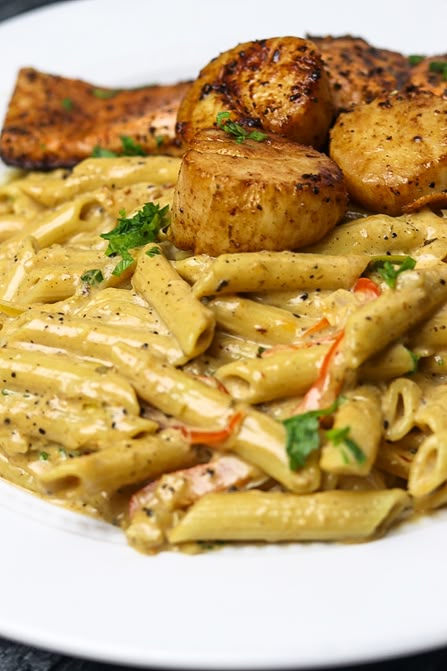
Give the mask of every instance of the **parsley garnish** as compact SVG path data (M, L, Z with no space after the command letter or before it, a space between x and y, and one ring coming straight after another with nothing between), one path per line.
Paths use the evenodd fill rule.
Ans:
M378 261L374 263L374 268L390 288L394 289L396 285L398 275L405 271L414 269L416 264L416 260L406 255L401 261L398 261L394 258L391 262L390 260L382 261Z
M408 352L413 364L413 365L412 369L408 372L408 374L412 374L416 372L417 372L421 356L419 355L407 348L405 348Z
M361 464L365 462L366 456L362 449L359 446L353 439L349 437L350 427L346 426L347 427L330 429L325 432L326 438L334 445L340 448L345 463L350 463L345 451L341 448L346 447L349 451L357 463Z
M61 102L62 107L66 110L69 111L73 109L73 102L71 98L67 97L66 96Z
M81 280L85 282L90 285L98 285L104 281L104 277L102 271L99 269L92 269L87 271L81 276Z
M320 447L320 437L319 430L321 417L333 414L340 404L340 399L337 399L332 405L325 409L315 410L293 416L283 421L286 431L286 449L289 459L289 465L292 471L304 466L309 455Z
M431 72L438 73L442 74L444 80L447 80L447 61L432 61L429 65L429 71Z
M244 127L237 123L230 120L231 113L228 111L224 111L217 114L216 121L217 126L229 134L234 135L237 143L242 143L247 139L251 139L260 142L265 141L268 137L268 135L256 130L248 132Z
M418 55L414 54L408 56L408 61L410 66L414 66L417 65L424 60L425 60L426 57L422 55Z
M93 96L99 99L102 99L106 100L111 98L115 96L119 91L120 90L106 89L94 88L92 91Z
M128 250L143 246L150 242L155 242L161 229L168 224L167 215L169 208L169 204L160 209L159 205L152 202L147 202L132 218L126 218L126 214L124 210L120 210L120 215L117 226L110 233L101 234L102 238L106 239L109 243L105 253L108 256L113 257L117 255L121 255L121 260L114 269L112 274L118 276L122 274L135 260Z
M103 148L98 145L94 145L91 156L95 158L108 158L120 156L145 156L147 155L143 147L132 138L121 134L120 138L122 146L122 151L119 153Z
M39 459L43 461L47 461L49 458L49 454L47 452L43 451L42 450L39 454Z
M160 255L161 253L160 249L157 247L153 247L146 251L146 255L150 257L153 257L157 255Z

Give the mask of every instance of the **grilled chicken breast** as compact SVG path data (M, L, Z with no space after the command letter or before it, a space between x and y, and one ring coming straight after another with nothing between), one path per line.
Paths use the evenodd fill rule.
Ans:
M346 110L361 102L369 102L378 96L401 88L408 80L410 68L408 58L399 53L374 47L363 39L347 35L338 37L327 36L323 37L309 36L321 52L330 83L333 99L338 112Z
M188 144L198 130L215 126L217 113L230 110L233 120L248 128L255 128L275 133L301 143L319 148L325 141L334 111L328 80L320 54L313 43L297 37L285 37L253 41L241 44L221 54L204 67L186 94L179 108L177 129L180 138Z
M347 195L341 171L329 158L310 147L291 142L278 136L271 135L263 142L249 140L239 143L225 132L212 129L198 132L182 161L173 201L170 234L177 247L215 256L223 253L269 250L292 250L312 244L323 237L342 217L346 210Z
M428 92L415 90L375 99L372 103L359 105L349 112L340 114L331 132L330 156L342 169L351 198L369 210L397 216L405 209L415 209L418 202L421 206L443 202L447 189L447 100Z
M411 68L409 83L424 90L428 90L437 95L447 99L447 54L435 56L425 58Z
M147 153L160 153L178 155L179 151L175 137L175 122L179 103L189 86L186 82L173 85L159 86L155 85L129 90L116 90L101 88L84 81L46 74L30 68L20 70L0 138L0 156L5 163L27 169L49 169L57 167L71 167L81 160L91 155L95 145L121 154L122 148L121 136L129 137Z

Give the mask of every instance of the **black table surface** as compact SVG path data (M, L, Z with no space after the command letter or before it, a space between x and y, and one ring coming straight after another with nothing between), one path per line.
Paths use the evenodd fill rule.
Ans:
M37 649L23 644L0 638L0 671L118 671L131 671L130 667L112 665L70 657L49 651ZM360 671L447 671L447 648L372 664L358 665L348 668ZM0 21L7 19L43 5L53 4L59 0L0 0ZM338 667L333 671L347 671L347 667Z

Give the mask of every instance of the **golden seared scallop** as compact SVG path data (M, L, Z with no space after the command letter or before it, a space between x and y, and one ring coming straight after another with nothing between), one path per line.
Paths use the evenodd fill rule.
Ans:
M420 202L421 206L439 202L447 188L447 101L429 92L418 91L393 94L359 106L350 111L340 115L331 132L330 156L342 169L351 198L369 210L397 216L407 208L415 209L415 203Z
M447 54L434 56L425 58L411 68L409 83L417 87L430 91L439 96L447 98Z
M363 39L347 35L338 37L310 37L320 50L328 73L333 97L337 112L347 110L362 102L369 102L378 96L401 88L407 81L410 70L410 64L408 58L400 53L375 47Z
M342 174L338 166L325 155L310 147L291 142L278 136L269 135L264 141L246 140L240 143L223 131L209 129L201 131L195 136L191 148L183 158L173 200L170 234L174 244L180 248L214 256L225 253L267 250L292 250L315 243L334 227L346 211L347 195Z
M275 133L301 143L320 148L326 139L334 110L328 80L319 51L312 42L296 37L279 37L243 43L221 54L204 67L181 102L177 118L177 130L180 138L188 144L198 130L213 127L218 113L228 110L241 125Z

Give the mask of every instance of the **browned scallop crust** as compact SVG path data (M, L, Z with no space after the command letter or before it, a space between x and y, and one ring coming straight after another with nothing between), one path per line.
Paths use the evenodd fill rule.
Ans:
M437 194L445 194L447 190L447 101L429 92L415 90L399 93L358 106L351 111L341 114L331 132L330 155L342 169L351 198L370 210L397 216L408 206L415 201L428 203ZM430 197L422 201L421 197Z
M232 112L232 119L247 127L262 129L317 148L324 144L333 115L333 105L327 77L320 54L313 43L297 37L281 37L243 43L221 54L204 67L183 100L178 113L178 134L188 144L198 130L215 126L217 113L228 110Z
M341 171L329 158L310 147L291 142L273 134L264 142L249 140L239 144L224 132L211 129L200 131L195 137L191 148L183 158L174 196L170 233L174 243L180 248L214 256L225 253L267 250L293 250L316 242L335 226L346 211L347 195Z
M161 86L154 85L130 90L114 90L101 87L79 80L46 74L31 68L24 68L19 72L14 92L10 101L0 139L0 156L5 163L27 169L49 169L57 167L70 167L90 155L95 145L117 152L122 150L121 135L128 136L141 145L147 153L158 153L179 154L175 133L175 121L180 100L188 88L189 83Z
M346 110L361 102L369 102L378 96L402 88L408 79L410 68L408 58L397 52L374 47L363 39L347 35L338 37L327 36L323 37L308 36L316 44L321 52L329 77L333 98L338 112Z
M419 63L411 68L409 83L424 90L428 90L437 95L447 98L447 80L445 74L439 71L435 71L431 69L431 63L444 64L447 70L447 54L442 55L434 56L425 58Z

